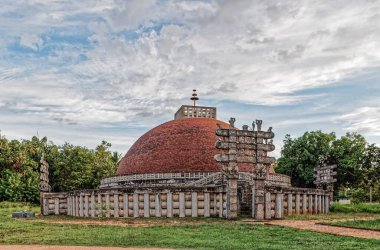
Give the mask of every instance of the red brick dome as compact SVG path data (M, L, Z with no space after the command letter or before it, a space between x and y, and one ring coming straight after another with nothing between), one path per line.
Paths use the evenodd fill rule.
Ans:
M172 120L156 127L146 133L137 140L120 162L116 173L117 175L130 174L157 173L201 172L216 172L220 170L220 166L215 161L213 156L219 152L215 147L216 138L215 131L218 124L227 129L228 124L218 120L206 118L188 118L186 119Z

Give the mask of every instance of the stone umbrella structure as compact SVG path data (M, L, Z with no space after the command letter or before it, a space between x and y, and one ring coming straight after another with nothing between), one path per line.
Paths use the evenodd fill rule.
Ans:
M267 154L274 150L273 140L274 134L271 127L263 132L261 120L256 120L250 128L245 124L241 130L235 127L233 118L227 123L217 120L217 111L215 107L196 106L198 98L195 90L192 96L193 105L182 105L175 115L174 120L161 124L141 136L122 159L114 176L107 177L101 180L101 184L98 189L88 190L80 190L64 193L42 193L43 215L56 214L63 214L71 216L90 217L215 217L234 219L241 214L247 214L256 219L279 219L288 214L325 213L329 211L330 193L321 186L317 189L310 189L291 187L289 176L275 173L272 165L276 160Z

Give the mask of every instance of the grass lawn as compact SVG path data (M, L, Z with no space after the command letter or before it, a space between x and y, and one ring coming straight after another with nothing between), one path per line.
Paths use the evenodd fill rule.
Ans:
M360 220L348 221L338 222L328 223L326 224L337 225L346 226L362 228L369 229L375 229L380 230L380 219L376 219L374 220Z
M380 214L362 213L342 213L330 212L332 213L324 214L317 214L295 215L285 216L285 219L292 220L350 220L358 218L359 219L367 218L370 219L380 219Z
M240 221L229 221L217 219L201 220L188 219L184 220L172 219L139 219L140 222L156 222L152 225L144 227L126 227L77 224L64 224L48 223L49 220L68 217L48 217L32 219L14 219L9 217L12 211L33 210L38 212L38 206L22 206L16 203L0 203L0 244L36 244L59 245L88 245L107 246L152 247L214 249L380 249L380 241L348 237L342 237L319 233L288 228L244 223ZM68 221L73 219L69 217ZM182 223L174 223L180 221Z
M343 213L367 213L380 214L380 204L378 203L372 203L344 204L334 203L331 209L332 212Z
M346 220L344 219L350 220L358 218L363 218L380 219L380 203L370 203L348 204L344 204L334 203L331 209L331 212L327 214L315 214L297 215L285 216L286 219L293 220L322 220L320 219L329 220Z

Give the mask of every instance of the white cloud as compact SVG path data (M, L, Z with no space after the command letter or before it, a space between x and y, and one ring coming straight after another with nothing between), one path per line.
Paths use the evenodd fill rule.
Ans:
M88 1L21 1L5 1L0 9L0 54L0 111L5 110L21 116L68 124L107 126L124 123L141 126L160 120L170 119L176 108L180 106L193 88L198 88L201 98L270 106L296 104L321 96L301 93L306 90L334 84L372 68L380 68L380 2L374 1L289 1L127 1L108 0ZM349 129L359 127L360 116L368 113L358 109L358 116L343 116L344 121L350 118ZM35 53L24 54L14 47L17 42L22 46L33 49ZM374 118L369 118L364 127L376 131Z
M339 119L344 122L345 127L348 131L353 132L357 132L365 134L370 135L380 136L380 108L376 107L363 107L355 109L351 112L341 116Z
M26 34L26 35L21 36L20 43L20 45L27 47L28 47L34 50L38 50L41 46L43 42L41 38L39 36L30 34Z

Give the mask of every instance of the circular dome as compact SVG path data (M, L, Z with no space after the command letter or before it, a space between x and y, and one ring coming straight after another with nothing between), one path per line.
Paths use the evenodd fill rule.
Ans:
M220 166L214 161L214 155L220 152L215 147L216 137L215 132L218 123L224 128L228 128L228 124L218 120L207 118L187 118L167 122L152 129L138 139L123 158L120 163L117 170L116 175L133 174L158 173L200 172L215 172L220 171Z

